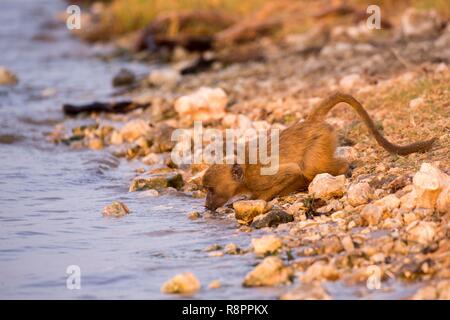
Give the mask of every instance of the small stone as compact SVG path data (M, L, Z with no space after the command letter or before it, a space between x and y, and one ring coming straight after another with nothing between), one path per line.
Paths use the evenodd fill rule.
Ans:
M352 184L349 188L347 192L347 199L350 205L355 206L356 206L368 203L372 196L373 192L373 191L369 184L365 182L366 183L360 183Z
M425 105L425 101L424 98L420 97L414 99L409 102L409 107L412 109L417 109L424 106Z
M436 204L436 208L438 212L443 213L450 213L450 185L449 185L442 191L438 197Z
M158 86L166 86L170 88L174 87L176 85L181 81L182 77L180 73L176 70L171 68L161 68L163 69L158 69L154 70L150 73L148 77L148 81L151 85Z
M398 218L388 218L383 221L381 228L386 229L396 229L401 227L402 225L402 220Z
M144 164L148 165L163 164L164 162L163 158L160 154L154 153L149 153L149 154L142 158L142 160L141 160Z
M346 179L344 175L342 175L335 177L327 173L321 173L323 174L316 175L310 184L308 188L309 194L313 194L314 197L326 200L335 197L341 197L344 193L345 189L345 185Z
M157 190L153 189L148 189L150 190L146 190L139 193L138 196L142 198L147 197L157 197L159 196L159 192Z
M353 252L355 248L351 236L347 235L348 236L344 236L341 240L341 243L347 253L349 253Z
M103 149L104 145L103 140L99 138L90 138L88 142L88 147L93 150L99 150Z
M362 218L370 225L377 225L380 221L383 215L383 209L379 206L372 204L368 204L362 209L361 214Z
M208 256L213 257L220 257L224 256L224 253L221 251L213 251L209 252Z
M425 286L417 291L412 298L414 300L432 300L437 299L437 290L435 287L431 286Z
M111 135L111 136L110 140L111 144L118 145L123 143L123 139L121 133L115 130L114 130Z
M333 264L322 261L317 261L308 268L303 275L299 276L301 281L306 283L310 283L314 281L321 281L325 280L334 281L339 278L339 272Z
M221 250L222 248L222 246L218 244L213 244L204 249L204 251L208 252Z
M186 121L204 121L221 119L225 114L225 108L228 102L227 94L220 88L215 88L203 87L193 93L179 98L175 102L175 109L181 118Z
M266 201L262 200L240 200L242 201L237 201L233 203L233 207L235 211L235 216L239 223L243 224L247 224L251 223L253 219L257 216L265 213L269 209Z
M328 204L317 209L315 211L322 214L326 214L332 212L334 212L340 210L344 208L343 204L338 200L336 199L332 199Z
M267 257L251 271L246 275L242 286L248 287L267 286L272 286L289 282L290 278L292 275L292 269L285 266L280 258L273 256Z
M200 213L196 211L192 211L194 212L190 212L188 215L188 218L191 220L195 220L201 217Z
M118 201L113 201L112 204L105 206L102 212L103 215L106 216L121 217L130 213L130 211L128 207L123 203Z
M18 79L16 75L14 74L9 70L4 67L0 66L0 86L10 86L15 85L18 83Z
M374 202L375 205L382 207L384 212L391 212L395 209L399 207L401 202L399 198L393 194L390 194Z
M354 88L357 84L361 83L362 80L359 74L350 74L345 76L339 81L339 85L344 89L348 89L347 90Z
M306 283L308 284L303 283L294 289L284 294L279 298L282 300L331 300L331 296L329 294L324 288L320 282L314 282L312 283Z
M281 224L292 222L294 219L293 215L290 214L283 210L279 209L273 209L268 212L264 214L256 216L253 220L251 226L257 229L261 228L270 227L275 227Z
M181 174L177 172L162 172L160 173L145 173L133 179L129 188L129 192L141 191L150 189L154 189L159 190L172 187L178 190L184 185L183 179Z
M408 225L415 221L416 221L420 218L414 213L410 212L409 213L405 213L403 216L403 220L405 225Z
M208 286L209 289L217 289L221 287L221 282L218 280L214 280L210 282Z
M415 199L415 206L418 208L426 208L433 209L436 205L437 199L439 195L443 189L450 185L450 177L441 171L437 168L428 163L423 163L419 171L414 175L413 182L414 188L412 192Z
M112 82L114 87L121 86L130 85L134 83L135 79L135 77L134 73L127 69L121 69L114 77Z
M226 254L235 255L241 253L241 249L235 244L234 243L230 243L225 246L224 250Z
M201 285L199 281L194 274L189 272L184 272L186 273L179 274L174 277L163 284L161 288L161 292L171 294L192 294L196 292L200 289Z
M442 26L442 21L438 14L436 10L431 10L425 11L414 8L408 8L404 13L401 18L401 25L403 33L406 37L415 38L428 38L438 34Z
M348 146L341 146L343 147L338 147L335 152L335 156L338 158L344 159L348 162L351 163L357 160L358 158L358 154L354 147Z
M264 255L274 253L278 251L281 248L282 244L281 240L277 237L273 235L267 235L260 238L256 238L252 239L252 244L255 254L260 255Z
M139 138L140 137L149 133L150 129L150 128L147 122L141 119L136 119L128 122L123 126L120 132L121 135L123 139L124 140L128 142L132 142Z
M426 245L430 243L434 240L436 233L436 227L435 223L431 222L419 221L415 221L406 227L407 237L408 240L411 241Z

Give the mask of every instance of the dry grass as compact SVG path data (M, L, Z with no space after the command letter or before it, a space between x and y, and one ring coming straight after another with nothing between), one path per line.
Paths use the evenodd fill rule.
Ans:
M122 34L143 28L158 15L175 11L192 10L198 10L217 9L241 16L245 15L256 10L267 1L265 0L248 0L244 1L240 0L114 0L108 8L103 19L103 23L109 24L111 34Z

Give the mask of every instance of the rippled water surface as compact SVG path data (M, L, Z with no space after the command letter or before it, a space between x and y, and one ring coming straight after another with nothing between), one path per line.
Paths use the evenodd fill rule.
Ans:
M62 145L54 145L45 141L43 133L51 131L53 125L63 119L60 106L65 102L82 102L105 98L111 93L111 77L126 63L116 62L105 62L95 56L96 49L84 45L70 37L63 22L52 22L57 13L64 10L64 3L58 1L2 0L0 4L0 64L14 71L20 77L20 84L13 88L0 87L0 298L175 298L160 293L161 284L177 273L189 270L195 273L205 288L210 280L220 279L224 287L215 291L203 289L194 297L199 298L273 298L278 290L244 289L239 284L254 262L251 256L208 257L202 250L213 243L225 244L233 242L246 247L250 241L247 235L236 232L233 222L221 219L188 220L186 214L189 210L201 209L202 201L180 196L164 196L156 198L141 198L135 193L126 192L133 173L133 164L116 159L106 152L72 150ZM122 219L107 219L100 214L102 207L114 200L124 201L132 210L132 214ZM81 267L81 290L67 290L66 285L66 267L73 264ZM127 65L131 68L145 70L149 66ZM54 91L54 95L44 94Z
M192 221L187 218L187 212L202 209L202 200L181 196L139 197L139 193L127 193L136 164L114 158L106 151L72 150L63 145L54 145L45 141L44 133L52 130L53 125L63 120L61 105L66 102L78 103L104 99L112 94L111 77L124 65L138 72L149 70L147 66L116 61L106 62L96 56L99 48L86 46L70 37L64 23L55 20L55 16L66 9L61 1L0 0L0 64L14 71L20 77L20 84L12 88L0 87L0 299L21 298L90 298L94 299L117 298L142 298L146 299L181 298L160 294L160 288L163 282L180 272L193 271L202 283L204 288L194 297L218 299L275 298L287 288L248 289L241 287L241 281L256 262L254 255L210 257L202 249L214 243L223 245L232 242L247 248L251 235L236 231L235 222L225 219L215 218ZM132 214L120 219L104 218L101 214L102 207L114 200L122 200L130 207ZM78 265L81 269L81 290L67 290L66 284L68 265ZM338 284L326 285L330 293L335 298L361 297L357 289ZM401 295L386 290L368 298L401 298L415 291L413 286L401 289ZM206 289L208 283L215 279L221 280L222 288L215 290Z

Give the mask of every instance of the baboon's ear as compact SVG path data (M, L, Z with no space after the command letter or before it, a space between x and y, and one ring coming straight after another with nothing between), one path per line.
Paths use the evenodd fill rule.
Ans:
M242 166L238 164L233 164L231 171L233 179L239 182L242 182L244 174Z

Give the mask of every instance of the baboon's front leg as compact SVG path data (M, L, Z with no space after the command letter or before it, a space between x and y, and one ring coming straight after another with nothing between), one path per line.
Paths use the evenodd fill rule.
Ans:
M299 183L297 182L305 180L301 173L300 167L295 163L289 163L287 164L280 165L277 173L273 175L260 175L254 182L255 189L253 187L254 196L255 198L262 199L268 201L293 185ZM264 189L259 187L264 186Z

